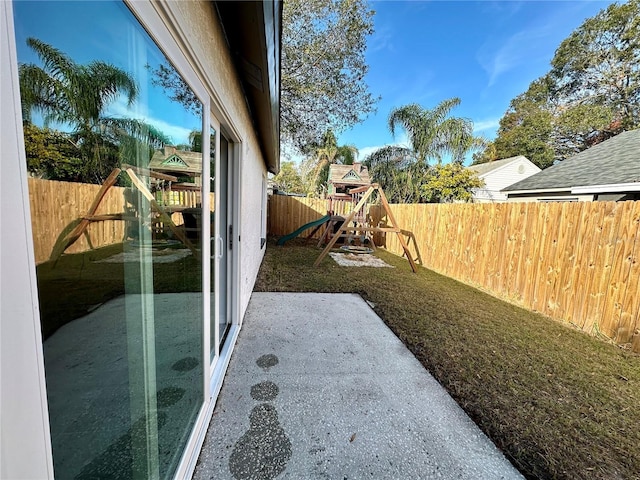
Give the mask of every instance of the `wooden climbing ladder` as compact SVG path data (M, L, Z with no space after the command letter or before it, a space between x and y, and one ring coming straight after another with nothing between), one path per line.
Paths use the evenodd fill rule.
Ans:
M399 228L383 190L378 184L374 184L350 190L350 195L357 195L365 192L353 210L335 233L320 255L315 261L314 266L317 267L342 235L349 231L366 232L374 232L396 233L413 272L417 273L417 267ZM381 227L368 225L365 221L355 226L348 225L358 216L366 219L366 209L367 202L374 192L378 192L382 203L392 227Z

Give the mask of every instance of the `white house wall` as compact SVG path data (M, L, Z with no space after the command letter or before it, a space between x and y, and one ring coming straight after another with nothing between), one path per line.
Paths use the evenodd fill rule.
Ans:
M474 201L481 202L507 201L507 195L501 192L501 190L515 183L525 179L541 171L536 165L524 158L519 158L503 166L478 177L485 181L485 187L477 190L474 194Z
M176 24L180 25L181 33L188 41L192 50L193 61L198 67L201 79L212 95L212 109L231 141L241 143L240 160L240 190L239 194L240 206L238 235L241 254L239 265L240 297L239 313L242 318L247 307L264 253L260 240L261 234L262 183L266 170L260 147L234 65L221 27L214 14L214 8L210 2L201 1L171 2L171 12L174 16Z

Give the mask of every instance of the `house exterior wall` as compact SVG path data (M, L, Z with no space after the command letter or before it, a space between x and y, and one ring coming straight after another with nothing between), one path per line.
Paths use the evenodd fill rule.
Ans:
M260 240L261 227L262 183L266 168L260 147L233 62L220 23L212 20L212 3L207 1L171 2L172 14L193 51L193 55L199 64L199 71L206 86L213 90L212 103L213 114L219 118L222 128L232 141L241 143L240 159L239 226L236 232L239 236L240 254L238 275L240 280L239 309L240 317L244 316L264 253Z
M239 79L213 3L201 1L157 3L137 1L129 6L158 46L171 45L168 55L182 74L198 79L197 94L206 106L205 119L211 114L211 124L232 143L233 170L238 181L230 215L234 218L236 252L232 262L234 288L238 290L232 310L237 318L216 364L207 364L209 357L209 299L203 302L203 371L201 384L204 389L203 401L184 451L177 449L172 454L182 455L174 478L188 478L193 471L222 380L240 322L246 310L264 252L261 238L266 212L264 204L266 168L263 154ZM13 207L3 213L1 227L2 293L1 316L2 341L1 350L0 419L2 423L0 442L0 478L50 478L54 476L42 339L26 170L21 124L16 54L11 3L0 2L1 61L2 139L2 202ZM209 242L202 245L202 257L210 258ZM209 141L206 134L203 139L203 151L207 153ZM206 273L202 288L205 293L209 287ZM209 175L208 161L204 163L203 175Z
M475 190L473 196L473 201L477 203L496 202L502 202L507 200L507 195L500 191L503 189L515 183L531 176L539 172L539 168L525 158L519 158L508 164L478 177L485 181L485 187Z

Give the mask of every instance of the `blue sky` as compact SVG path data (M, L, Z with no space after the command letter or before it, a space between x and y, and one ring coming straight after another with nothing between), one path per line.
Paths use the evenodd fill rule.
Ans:
M188 143L190 131L201 128L201 120L168 98L161 88L151 84L149 71L145 65L156 67L167 60L125 5L121 2L91 1L18 1L13 4L17 54L19 62L41 64L35 53L26 43L27 37L34 37L59 49L79 64L86 64L94 60L105 61L126 71L134 77L140 90L137 102L130 107L122 96L108 106L105 112L107 116L140 119L152 124L170 138L174 144ZM51 127L67 130L65 125L51 125ZM40 123L41 117L35 114L34 123ZM60 25L73 25L68 28L60 28Z
M448 98L459 97L462 103L451 114L472 119L477 133L490 140L495 138L498 123L512 98L525 91L530 83L548 71L555 50L566 37L587 18L591 17L611 3L607 1L502 1L392 1L370 2L375 12L375 34L369 38L366 56L370 69L366 80L373 94L382 96L375 114L370 115L365 122L339 135L341 144L353 144L360 150L360 159L382 145L407 142L403 135L391 136L387 126L387 117L392 108L416 102L429 109Z

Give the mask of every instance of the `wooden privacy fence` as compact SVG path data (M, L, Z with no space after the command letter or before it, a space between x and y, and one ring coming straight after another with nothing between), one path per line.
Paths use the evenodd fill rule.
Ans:
M601 333L621 344L633 343L634 349L640 350L640 202L551 202L535 203L392 205L392 210L401 228L411 231L415 240L410 246L424 266L450 277L481 288L499 297L576 326L589 333ZM385 240L387 249L396 254L402 254L402 248L394 237L388 235ZM380 217L379 208L371 214Z
M65 229L80 217L84 215L100 189L100 185L65 182L29 178L28 182L33 232L35 260L37 264L48 260L59 237ZM92 223L88 228L87 233L67 249L65 253L77 253L122 242L125 234L125 224L121 221L110 220L101 222ZM123 187L112 187L107 193L101 203L96 214L107 214L123 212L125 204Z
M271 195L269 198L268 209L268 217L267 222L269 235L285 235L295 230L305 224L319 219L327 214L327 200L314 198L294 197L282 195ZM346 216L352 211L354 204L350 201L334 200L332 204L333 211L335 215ZM319 238L323 231L319 230L313 236L313 238ZM303 232L303 236L312 232Z
M100 185L66 182L29 178L28 182L33 232L35 262L39 264L48 260L57 241L64 231L69 231L75 221L84 216L100 189ZM126 222L115 220L107 220L91 223L87 229L87 234L78 239L75 243L65 250L65 253L78 253L122 242L125 234ZM125 187L111 187L99 205L96 215L123 213L125 206ZM181 206L194 207L199 203L200 192L172 192L173 196L163 203L173 205L182 202ZM178 224L183 224L180 214L174 213L171 218ZM214 197L211 193L210 204L213 212Z
M454 204L390 205L400 229L404 229L410 249L423 266L489 292L495 296L576 326L590 333L601 333L621 344L633 343L634 350L640 350L640 202L584 202L574 203L555 202L547 203ZM272 196L269 205L269 234L282 235L326 213L324 203L317 200ZM394 234L378 239L390 252L401 255L402 247ZM375 206L369 211L375 222L385 222L379 206Z

